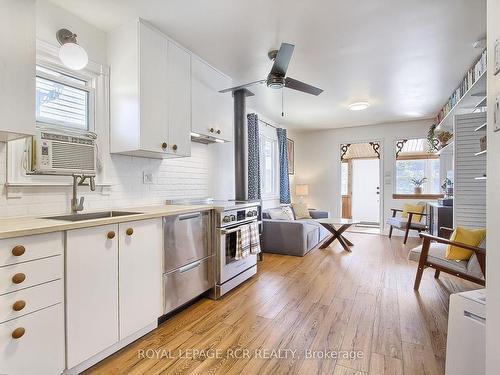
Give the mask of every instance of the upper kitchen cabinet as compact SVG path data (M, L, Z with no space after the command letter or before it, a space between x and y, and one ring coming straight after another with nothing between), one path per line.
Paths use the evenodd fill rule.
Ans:
M35 133L35 68L36 56L35 51L36 47L35 36L35 0L2 0L0 15L0 92L0 141L7 141L31 135Z
M227 141L232 141L233 125L233 102L231 93L220 94L218 91L232 86L232 81L227 77L196 57L192 57L192 131L199 134Z
M177 45L160 32L141 20L138 20L110 33L108 37L108 57L111 71L110 76L111 152L145 157L164 158L190 155L191 109L191 58L189 53Z

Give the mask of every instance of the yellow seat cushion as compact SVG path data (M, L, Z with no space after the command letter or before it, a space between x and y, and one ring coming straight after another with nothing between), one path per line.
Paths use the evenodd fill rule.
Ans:
M425 210L425 206L422 205L404 204L403 209L402 215L400 215L404 218L408 218L408 212L421 213ZM413 215L412 218L412 222L420 222L422 218L422 215Z
M482 228L478 229L469 229L461 227L457 227L452 234L450 238L451 241L461 243L468 245L477 247L482 241L486 235L486 229ZM450 245L448 245L446 252L446 259L453 260L469 260L472 255L473 255L473 251L461 248L461 247Z
M292 203L292 208L296 219L309 219L311 218L307 205L304 203Z

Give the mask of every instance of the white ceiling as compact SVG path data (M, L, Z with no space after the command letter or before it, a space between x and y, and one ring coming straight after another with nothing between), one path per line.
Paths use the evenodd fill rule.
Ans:
M139 15L234 79L235 84L266 78L272 64L267 57L268 50L276 48L284 41L297 45L287 75L325 89L324 93L317 97L288 90L284 91L285 117L281 119L281 92L261 86L254 89L255 95L247 104L272 120L296 128L330 128L372 124L431 117L436 114L480 51L472 47L473 42L486 35L486 0L255 0L249 1L217 0L51 0L106 32ZM346 110L350 102L367 100L371 105L368 110L357 112Z

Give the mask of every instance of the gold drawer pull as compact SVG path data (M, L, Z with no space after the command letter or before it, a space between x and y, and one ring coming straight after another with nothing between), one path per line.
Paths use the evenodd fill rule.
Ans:
M131 236L134 232L133 228L129 228L126 230L126 234L129 236Z
M12 282L15 284L19 284L23 282L26 278L26 275L23 273L16 273L12 278Z
M13 339L18 339L22 337L25 333L25 328L21 327L18 327L13 331L11 335Z
M109 239L113 239L115 236L115 232L113 231L111 231L107 233L107 238Z
M12 309L15 311L21 311L26 306L26 302L23 300L18 300L13 304Z
M15 256L20 256L24 254L25 252L25 247L21 245L16 245L12 250L12 254Z

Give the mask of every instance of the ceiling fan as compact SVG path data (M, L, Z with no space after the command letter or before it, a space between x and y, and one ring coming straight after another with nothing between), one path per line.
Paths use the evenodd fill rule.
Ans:
M324 90L286 76L286 72L294 50L295 45L287 43L282 43L279 50L273 50L268 53L268 58L274 61L272 68L267 78L267 79L260 80L219 91L221 93L232 92L251 86L264 83L270 88L277 89L287 88L318 96Z

